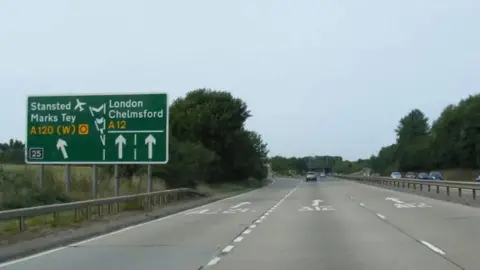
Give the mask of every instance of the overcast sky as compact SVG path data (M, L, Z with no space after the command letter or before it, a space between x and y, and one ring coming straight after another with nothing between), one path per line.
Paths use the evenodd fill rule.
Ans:
M12 138L25 139L25 124L26 96L30 94L57 94L167 91L172 99L196 88L205 87L229 91L246 101L253 114L246 127L261 133L273 154L302 156L316 154L340 155L348 159L366 157L395 140L394 130L400 118L414 108L420 108L432 119L436 118L444 107L478 91L480 80L480 0L410 0L396 1L374 0L260 0L227 1L223 0L186 1L136 0L56 0L0 0L0 142Z

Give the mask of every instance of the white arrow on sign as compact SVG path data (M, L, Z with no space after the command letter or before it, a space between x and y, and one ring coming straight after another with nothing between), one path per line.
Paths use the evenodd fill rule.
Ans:
M145 144L149 145L148 146L148 159L152 159L153 153L153 144L156 144L156 140L155 137L150 134L145 140Z
M244 202L240 203L236 205L231 207L232 208L238 208L242 206L242 205L251 204L250 202Z
M396 198L391 197L387 197L386 199L385 197L385 200L389 200L399 204L404 204L404 202Z
M60 150L62 154L64 159L67 159L68 157L67 151L66 151L65 147L68 146L66 141L62 139L59 138L56 145L57 149Z
M126 145L126 141L125 136L124 138L121 134L116 138L115 143L117 146L118 144L118 157L119 159L123 159L123 146Z

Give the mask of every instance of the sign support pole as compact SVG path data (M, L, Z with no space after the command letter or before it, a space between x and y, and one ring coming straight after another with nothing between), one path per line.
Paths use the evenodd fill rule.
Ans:
M42 164L40 166L40 172L39 181L40 179L39 184L42 189L44 186L44 180L45 170L45 166L46 165Z
M97 169L95 164L93 164L92 167L92 176L91 180L92 192L92 198L97 198L97 175L96 173Z
M150 164L146 165L148 166L148 179L147 188L147 192L152 192L153 187L152 180L152 165Z
M115 187L115 196L119 196L120 194L120 184L119 169L119 165L117 164L114 165L114 171Z
M65 190L66 194L69 194L70 190L71 178L71 165L69 164L67 164L65 170Z

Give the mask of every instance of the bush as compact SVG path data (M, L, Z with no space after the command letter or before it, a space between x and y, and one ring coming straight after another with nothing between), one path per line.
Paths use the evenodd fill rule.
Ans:
M57 203L67 202L72 201L64 193L61 188L51 183L46 183L45 187L41 188L35 184L33 175L27 175L16 173L8 173L1 169L0 170L0 190L2 190L0 202L0 209L2 210L36 206Z

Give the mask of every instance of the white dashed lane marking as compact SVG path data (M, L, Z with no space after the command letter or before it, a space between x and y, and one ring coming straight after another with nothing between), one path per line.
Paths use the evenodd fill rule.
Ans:
M214 257L214 258L210 260L210 261L207 265L207 266L211 266L216 264L220 261L220 257Z
M241 236L237 237L233 242L237 242L235 243L240 242L243 240L243 237Z
M247 235L251 233L253 229L257 227L256 223L257 224L261 223L264 220L288 197L295 191L297 187L295 187L288 193L279 201L265 213L259 218L253 222L255 224L252 224L240 234L244 235ZM232 245L228 245L220 252L220 256L216 256L211 259L206 266L207 267L212 266L216 264L221 260L221 255L225 255L232 251L233 250L235 246L231 244ZM237 243L241 242L244 238L244 236L238 236L231 242L233 243Z
M445 255L446 253L444 251L430 243L425 241L421 241L422 244L426 246L433 251L442 255Z
M446 252L432 244L426 241L421 240L420 243L427 247L431 250L443 256L447 255L446 254ZM379 213L376 213L376 216L384 220L388 219L383 215ZM359 203L360 206L365 207L365 204L363 203ZM355 197L349 196L345 193L349 198L353 200L354 198Z
M252 230L250 229L248 229L244 231L243 234L250 234Z
M231 251L232 249L233 251L234 246L233 245L229 245L225 247L222 251L223 253L227 253Z

